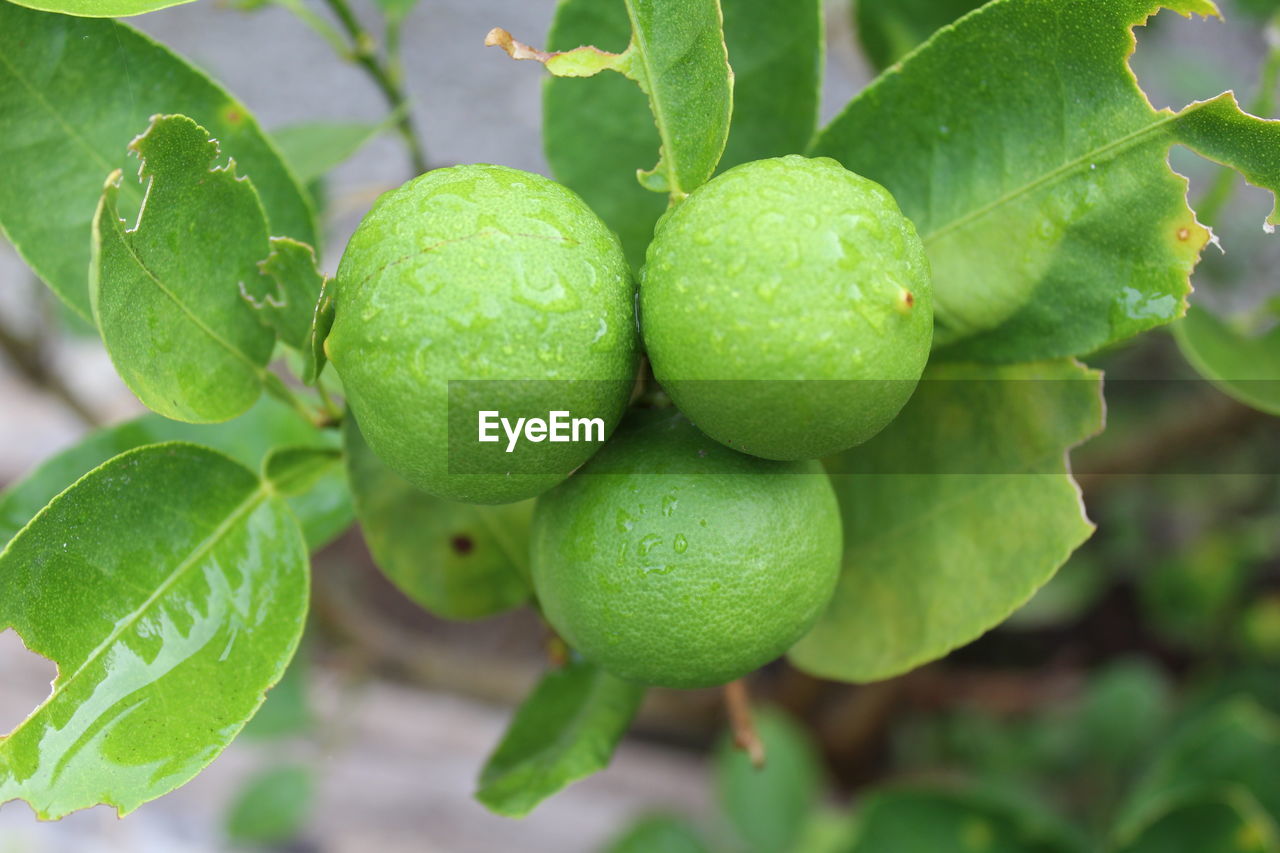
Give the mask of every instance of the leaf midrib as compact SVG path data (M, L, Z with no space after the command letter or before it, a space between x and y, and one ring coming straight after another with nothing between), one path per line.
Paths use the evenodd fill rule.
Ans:
M1003 206L1048 185L1055 183L1083 166L1087 162L1100 160L1107 155L1135 144L1164 126L1180 118L1180 114L1167 110L1152 114L1157 117L1155 121L1110 142L1086 152L1024 184L922 235L923 243L928 243L985 216Z
M627 13L632 29L632 34L643 69L645 80L643 87L650 100L655 121L661 141L661 148L659 164L666 163L669 194L680 194L684 192L681 186L679 169L673 141L669 133L665 119L665 109L658 94L652 67L650 62L647 42L644 36L644 29L640 26L634 0L626 0Z
M192 551L149 596L123 619L116 626L73 673L64 679L58 678L49 696L21 723L6 736L0 739L0 750L31 722L39 717L42 711L49 707L94 663L164 595L180 581L184 575L227 536L239 522L257 508L269 496L266 487L260 483L206 538L196 545Z
M255 362L245 353L217 333L196 314L170 289L161 280L146 264L138 254L132 242L128 237L132 232L123 228L123 223L114 204L106 212L112 220L112 227L121 243L137 266L155 285L186 317L212 340L246 365L251 372L261 381L265 378L266 370ZM142 227L142 218L144 214L140 213L137 227Z

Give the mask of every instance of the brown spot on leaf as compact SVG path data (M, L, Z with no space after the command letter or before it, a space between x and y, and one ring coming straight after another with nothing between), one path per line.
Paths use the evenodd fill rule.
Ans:
M462 534L458 534L451 538L450 543L455 553L462 555L466 555L472 552L474 548L474 541L468 535Z
M1189 239L1190 235L1190 230L1185 226L1180 228L1177 232L1177 238L1181 241L1185 241Z

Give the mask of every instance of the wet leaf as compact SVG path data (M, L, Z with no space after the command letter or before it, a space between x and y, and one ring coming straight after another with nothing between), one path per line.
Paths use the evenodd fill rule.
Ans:
M303 628L308 594L307 552L303 536L286 504L245 467L214 451L181 442L130 450L95 469L51 502L0 552L0 629L13 628L31 650L59 666L50 697L0 743L0 801L21 797L45 820L98 804L114 805L122 815L186 782L219 754L263 701L264 692L280 678L296 648Z
M232 421L210 425L185 424L151 414L91 433L77 444L48 459L28 475L0 493L0 543L5 543L55 496L97 466L119 454L144 445L173 441L184 441L211 447L229 456L251 470L260 470L267 454L276 447L338 448L339 440L334 431L320 431L287 406L265 396L248 412ZM309 546L314 551L351 525L354 516L344 472L337 468L316 483L309 493L286 499L304 528Z

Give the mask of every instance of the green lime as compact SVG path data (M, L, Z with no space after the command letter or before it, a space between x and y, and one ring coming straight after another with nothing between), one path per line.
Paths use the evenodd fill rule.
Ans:
M598 449L623 415L638 364L638 338L634 318L634 283L618 240L577 195L545 177L495 165L466 165L432 171L382 196L358 227L343 256L335 284L335 321L326 345L367 443L390 468L418 487L437 496L474 503L505 503L535 496L560 481ZM510 441L498 419L547 421L557 411L600 422L600 428ZM481 442L480 412L490 420L489 443Z
M708 438L672 409L661 413L639 413L625 422L605 448L575 475L537 500L530 550L534 585L547 620L585 657L618 676L646 684L687 688L722 684L746 674L782 654L808 631L832 596L841 560L841 525L834 491L818 462L775 462L737 453Z
M738 165L699 188L661 220L649 249L640 289L642 331L655 376L698 427L730 447L770 459L816 458L863 443L888 424L911 396L928 358L934 328L929 266L920 239L887 190L828 159L793 155Z

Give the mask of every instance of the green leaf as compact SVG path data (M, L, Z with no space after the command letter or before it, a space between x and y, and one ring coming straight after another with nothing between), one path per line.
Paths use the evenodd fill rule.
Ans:
M1182 320L1173 326L1173 333L1180 349L1187 361L1203 376L1211 381L1225 393L1245 404L1269 414L1280 415L1280 325L1260 335L1246 335L1210 312L1193 306Z
M0 543L6 543L50 500L85 474L118 454L145 445L171 441L185 441L208 446L228 455L253 471L260 469L268 453L276 447L303 447L338 448L339 438L333 431L319 431L293 410L265 396L250 411L236 419L216 425L183 424L150 414L91 434L77 444L47 460L24 479L0 493ZM351 525L354 515L344 473L335 469L306 495L288 498L288 504L302 523L310 548L316 550Z
M377 566L404 594L433 614L452 619L478 619L524 604L530 593L527 553L533 501L491 506L457 503L423 493L386 467L369 448L351 415L344 422L350 484L365 540Z
M666 199L644 189L636 180L636 169L650 161L660 142L645 95L631 81L612 73L588 78L549 78L543 88L543 145L554 177L580 195L619 236L633 267L640 268L657 219L666 208ZM589 43L613 52L625 49L632 30L623 0L559 0L547 42L548 51L568 50Z
M1079 849L1056 824L1040 814L975 792L905 788L875 793L866 798L856 817L855 842L848 853L883 853L893 851L981 851L985 853L1080 853Z
M637 173L644 187L679 200L709 179L714 172L727 142L733 105L733 75L728 63L719 0L625 0L632 27L632 41L629 50L635 53L629 71L646 93L661 142L659 161L652 169Z
M783 853L793 850L821 796L821 772L817 753L807 733L782 712L766 709L755 715L756 730L765 747L766 762L762 768L754 768L748 755L734 746L730 738L722 738L715 755L715 776L717 792L722 809L748 850L758 853Z
M328 121L304 122L274 129L271 134L297 178L306 185L318 180L352 156L366 144L384 132L394 120L399 121L399 113L394 113L388 121L375 123Z
M1150 822L1151 815L1163 811L1168 802L1208 789L1223 790L1241 789L1253 795L1273 821L1280 820L1280 718L1250 700L1242 697L1226 701L1193 718L1167 742L1154 763L1133 791L1117 825L1120 838L1137 836L1137 827Z
M619 837L613 840L605 849L606 853L708 853L709 849L694 826L684 818L659 814L644 817L636 821Z
M864 53L875 68L882 70L898 61L939 29L982 5L987 0L855 0L855 24L858 40Z
M314 217L304 193L246 107L181 58L130 27L114 21L63 16L31 11L0 0L0 226L27 262L61 298L87 320L91 316L87 280L91 225L104 178L115 169L128 167L126 146L155 113L183 113L210 131L224 153L236 159L239 171L252 177L270 221L272 234L291 236L316 246ZM121 210L132 216L141 201L140 188L128 181L122 189Z
M123 179L119 170L108 179L94 224L90 271L90 296L95 320L118 374L145 405L168 418L196 423L224 421L245 412L261 394L276 336L258 319L252 306L265 304L268 296L256 294L261 279L256 262L267 255L267 223L252 184L236 176L233 164L217 166L219 150L206 131L186 116L156 117L146 132L129 145L141 160L140 174L147 199L135 226L129 228L118 210L117 199Z
M275 331L283 343L302 352L309 353L319 299L323 288L324 277L318 269L314 250L307 244L288 238L271 237L270 242L270 254L258 264L260 271L274 282L276 289L261 296L247 295L251 305L259 314L264 323Z
M1131 30L1164 5L1182 13L1217 14L1210 0L1084 0L1066 4L1053 0L1004 0L990 4L944 29L866 89L818 136L813 153L835 157L849 168L886 186L918 228L933 268L937 327L934 344L950 359L1014 362L1085 353L1176 318L1184 312L1189 275L1209 235L1186 205L1187 182L1169 169L1169 147L1178 142L1240 170L1251 182L1275 190L1280 182L1280 125L1241 114L1230 94L1174 112L1153 109L1125 63L1135 44Z
M541 801L570 784L605 768L640 705L646 689L615 677L587 662L572 662L565 667L548 673L517 711L503 739L482 770L475 798L496 813L512 818L529 814Z
M824 32L821 0L779 3L774 0L722 0L725 40L734 77L732 119L727 146L719 164L720 170L758 159L805 152L816 130L822 82Z
M236 843L276 844L290 840L300 833L312 808L315 797L315 782L313 770L303 765L285 765L269 768L251 777L233 801L226 819L226 831L229 838Z
M1043 585L1092 531L1067 468L1066 451L1100 429L1103 416L1099 374L1066 360L1000 368L969 365L930 366L915 395L892 425L867 443L830 461L829 467L842 510L846 561L832 604L815 627L790 653L793 663L812 674L860 683L899 674L969 641L999 623Z
M1151 816L1147 823L1133 828L1131 837L1124 838L1112 848L1118 853L1204 853L1208 851L1233 851L1237 853L1277 853L1280 849L1280 834L1275 823L1258 804L1252 795L1240 789L1231 789L1213 794L1203 794L1171 802L1166 809Z
M37 10L75 16L95 18L122 17L131 16L192 2L194 0L12 0L18 5Z
M308 591L307 553L302 534L287 505L246 468L214 451L178 442L130 450L94 470L52 501L0 552L0 630L13 628L30 650L54 661L59 671L49 698L0 743L0 801L24 798L43 820L101 803L114 805L122 815L186 782L220 753L263 701L264 692L280 678L296 648L304 625Z
M327 353L324 346L335 320L336 312L332 291L332 279L326 278L322 281L320 292L308 336L307 346L303 351L304 361L300 379L309 384L315 384L327 363Z
M241 732L240 738L264 741L276 740L305 733L314 725L314 719L308 696L308 685L310 668L305 641L288 666L280 680L270 689L263 704Z
M645 95L619 75L603 74L588 78L553 77L546 81L543 97L544 150L555 178L579 193L621 238L633 268L641 266L657 220L666 207L665 200L643 189L635 179L636 169L648 163L661 143ZM803 151L813 133L819 94L822 53L820 4L813 0L782 5L761 0L723 0L724 35L734 72L732 122L722 167L761 158ZM549 51L566 51L588 43L609 51L623 51L629 42L632 27L623 0L560 0L547 41Z
M337 448L299 447L284 447L273 450L264 461L262 475L280 495L294 497L307 493L335 469L341 468L344 454Z

